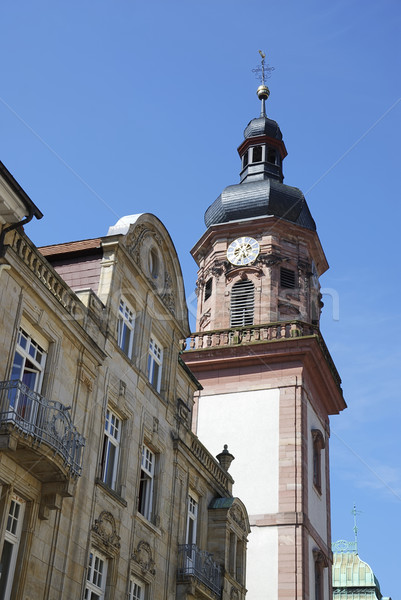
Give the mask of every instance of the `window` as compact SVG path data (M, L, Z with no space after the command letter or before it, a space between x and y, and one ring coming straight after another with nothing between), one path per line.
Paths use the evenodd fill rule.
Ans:
M132 576L130 580L128 600L145 600L145 588L144 584Z
M245 168L248 164L248 149L243 156L243 168Z
M276 150L272 148L269 148L268 151L268 155L267 160L269 163L276 164Z
M158 254L156 248L151 248L151 249L148 256L148 264L149 272L151 276L153 279L157 279L159 274L159 259Z
M188 497L188 510L187 519L186 542L188 544L196 544L197 525L198 513L198 502L190 494Z
M11 376L11 380L20 380L33 391L40 391L46 358L46 352L23 328L19 328L16 351L14 357Z
M211 278L206 282L204 292L204 299L205 301L209 299L210 296L211 298L212 293L212 289L213 279Z
M20 328L18 333L17 344L12 367L11 378L13 381L18 380L27 387L12 387L8 392L9 409L12 414L12 419L17 419L33 425L36 420L37 405L31 392L41 392L44 369L46 360L46 352L30 335L25 329Z
M328 562L325 556L321 550L316 548L313 550L314 566L314 600L323 600L324 596L323 590L324 576L324 568L328 568Z
M94 550L90 551L89 561L87 573L87 578L85 590L84 600L103 600L106 586L107 568L107 560L101 554Z
M280 286L284 288L295 288L296 286L295 275L295 271L288 269L282 267L280 270Z
M120 447L121 425L121 421L111 410L107 409L106 412L106 416L101 467L101 475L102 481L108 485L111 489L115 489L117 480L119 453Z
M118 321L118 345L126 355L130 358L132 357L135 313L134 311L127 303L124 299L120 299Z
M188 495L188 505L187 522L186 533L187 555L187 566L191 566L195 559L195 554L196 550L193 545L196 545L197 535L198 506L198 503L192 495Z
M11 500L5 532L3 549L0 561L1 566L0 589L0 598L6 600L11 599L11 594L18 551L20 540L25 506L25 502L14 494Z
M237 539L236 556L236 580L243 585L244 581L244 545L241 539Z
M155 338L151 337L150 339L148 361L148 378L151 384L155 387L158 392L160 391L161 383L162 364L163 358L163 351L161 346Z
M249 280L241 280L233 285L231 293L231 308L230 327L239 327L253 324L254 318L254 284Z
M142 453L140 483L139 494L138 511L148 520L152 520L153 502L154 475L155 471L155 454L144 444L142 451Z
M254 163L263 161L262 160L262 146L255 146L253 149L253 157L252 162Z
M313 483L318 492L321 493L322 491L322 476L321 453L325 446L324 437L320 430L316 429L312 429L313 451Z

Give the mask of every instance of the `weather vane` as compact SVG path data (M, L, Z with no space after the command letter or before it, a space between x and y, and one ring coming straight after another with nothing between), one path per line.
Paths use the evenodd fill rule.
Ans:
M258 50L261 57L261 65L256 68L252 69L252 72L255 73L256 77L261 83L263 85L265 85L266 79L270 78L272 71L274 71L274 67L265 64L265 60L266 56L265 54L262 50Z
M356 508L356 504L354 503L352 511L352 513L354 517L354 524L353 531L354 531L356 550L357 548L357 537L358 533L357 520L357 516L359 513L360 515L362 511L358 511Z

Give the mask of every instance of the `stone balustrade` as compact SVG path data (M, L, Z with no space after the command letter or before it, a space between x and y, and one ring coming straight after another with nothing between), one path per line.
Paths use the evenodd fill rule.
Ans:
M206 331L196 332L191 335L189 339L189 352L192 350L205 350L219 347L236 346L243 344L274 342L309 337L315 337L320 347L329 366L338 387L341 387L341 380L318 326L301 321L284 321L265 324Z
M76 296L57 274L46 260L30 242L24 237L16 235L11 246L18 256L29 269L52 294L68 312L73 318L79 321L83 316L82 310Z
M199 440L198 438L194 436L192 441L190 450L197 459L201 462L204 467L213 477L219 483L227 490L228 489L231 478L229 474L225 472Z

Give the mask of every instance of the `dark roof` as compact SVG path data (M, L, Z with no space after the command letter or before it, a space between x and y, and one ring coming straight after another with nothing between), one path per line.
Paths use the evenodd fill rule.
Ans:
M39 250L43 256L50 256L70 254L81 253L81 252L92 251L100 250L101 238L92 238L94 239L89 239L70 242L40 247L39 246Z
M233 505L235 498L233 497L224 497L222 498L214 498L211 503L209 507L209 509L229 509Z
M268 179L246 182L226 187L221 194L205 212L205 223L207 227L217 224L238 220L264 216L276 216L315 231L316 225L312 217L302 192L297 188L288 186L274 179Z
M39 220L43 217L43 214L37 206L33 202L27 194L19 184L1 161L0 162L0 174L6 181L17 195L26 207L28 212L34 216Z
M244 131L244 138L247 139L252 137L256 137L264 135L274 138L281 141L283 138L281 131L276 121L266 118L268 117L263 116L263 117L256 118L250 121Z

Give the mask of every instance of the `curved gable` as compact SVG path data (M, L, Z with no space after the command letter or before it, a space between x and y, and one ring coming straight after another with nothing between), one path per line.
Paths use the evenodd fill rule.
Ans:
M167 230L161 221L154 215L150 213L143 213L123 217L113 226L109 228L108 235L124 235L122 243L149 283L151 287L167 309L177 321L185 338L190 334L188 319L188 314L181 268L175 247Z

